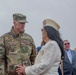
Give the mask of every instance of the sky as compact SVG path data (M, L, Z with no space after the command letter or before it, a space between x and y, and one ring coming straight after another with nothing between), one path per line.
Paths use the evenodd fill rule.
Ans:
M13 24L13 20L12 15L15 13L21 13L27 16L27 21L30 22L26 24L25 28L25 32L31 35L33 38L36 45L36 47L40 45L42 40L41 28L43 27L42 20L43 22L43 20L48 18L53 20L57 22L60 26L61 27L59 31L60 31L61 37L64 41L66 39L70 41L71 45L71 49L74 49L76 46L76 36L75 32L76 34L76 28L75 30L76 24L76 0L0 0L0 36L10 31L11 28Z

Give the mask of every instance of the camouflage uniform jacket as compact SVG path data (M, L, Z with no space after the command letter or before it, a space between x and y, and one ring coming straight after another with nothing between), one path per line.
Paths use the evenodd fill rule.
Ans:
M0 75L18 75L15 73L16 65L23 65L24 64L28 66L29 65L34 64L34 62L36 55L36 48L33 40L31 36L25 33L21 33L18 35L15 34L13 30L13 26L11 30L11 31L5 34L0 37Z

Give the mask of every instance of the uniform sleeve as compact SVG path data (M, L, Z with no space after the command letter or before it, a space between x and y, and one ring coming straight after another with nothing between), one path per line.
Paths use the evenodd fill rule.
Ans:
M4 46L3 37L0 37L0 75L3 74L4 75L4 53L5 55Z
M0 61L4 61L4 56L5 52L4 45L4 41L3 37L0 37Z
M37 54L37 52L35 44L33 38L32 41L32 51L30 56L31 64L33 65L35 62L35 58Z
M42 56L39 64L34 64L36 65L26 67L25 70L26 75L34 75L38 74L39 75L43 73L47 70L51 68L56 59L57 55L57 50L55 45L50 43L45 49L44 52L43 56Z

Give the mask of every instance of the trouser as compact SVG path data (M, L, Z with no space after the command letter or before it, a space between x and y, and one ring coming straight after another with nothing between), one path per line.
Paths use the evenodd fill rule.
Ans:
M72 74L73 75L73 71Z

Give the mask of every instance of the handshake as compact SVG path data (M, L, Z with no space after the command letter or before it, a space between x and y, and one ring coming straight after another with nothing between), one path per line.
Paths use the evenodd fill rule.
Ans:
M21 66L19 65L15 65L14 69L10 69L9 71L9 75L26 75L25 72L26 65L25 67L25 65Z
M25 70L26 66L25 65L21 66L18 66L17 64L16 69L16 73L19 75L26 75Z

